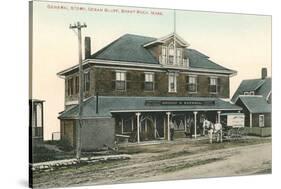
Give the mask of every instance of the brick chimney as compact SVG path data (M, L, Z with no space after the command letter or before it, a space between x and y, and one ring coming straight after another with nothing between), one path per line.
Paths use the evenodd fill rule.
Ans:
M262 68L261 73L261 79L263 79L267 78L267 68Z
M89 37L85 37L84 43L85 47L85 59L86 59L90 58L91 54L91 38Z

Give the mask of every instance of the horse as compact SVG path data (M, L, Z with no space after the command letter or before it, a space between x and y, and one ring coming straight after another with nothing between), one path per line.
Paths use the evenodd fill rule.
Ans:
M217 141L218 142L222 142L222 124L220 123L216 123L214 124L210 121L206 119L205 119L203 123L203 134L205 134L205 129L209 130L208 131L208 135L210 140L210 143L212 143L213 135L214 134L216 135Z

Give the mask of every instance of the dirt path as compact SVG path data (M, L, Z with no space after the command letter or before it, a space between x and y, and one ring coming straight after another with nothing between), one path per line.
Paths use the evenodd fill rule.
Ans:
M169 180L178 179L186 179L204 177L239 175L248 175L271 170L271 141L254 141L245 142L227 143L209 145L208 143L200 142L189 143L165 144L145 146L140 146L129 148L124 148L124 152L132 154L132 158L128 160L108 162L64 169L48 172L34 173L34 187L51 187L83 185L108 184L117 183L147 181Z
M268 144L261 144L241 147L232 149L214 151L216 153L215 157L225 157L221 160L220 160L206 164L195 166L190 168L177 171L144 179L137 179L134 181L151 181L183 179L210 177L234 176L241 175L248 175L262 173L268 173L271 169L271 159L272 157L271 144L267 143ZM207 153L208 154L201 154L203 159L207 155L211 155ZM230 156L228 155L233 154Z

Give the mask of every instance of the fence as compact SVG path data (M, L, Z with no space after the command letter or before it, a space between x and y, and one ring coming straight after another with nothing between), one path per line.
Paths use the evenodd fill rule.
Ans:
M261 137L271 136L271 131L272 131L271 127L256 127L248 128L250 127L245 127L245 130L246 128L248 134L250 135L263 136Z
M56 141L61 139L61 137L60 132L53 132L52 135L52 141Z

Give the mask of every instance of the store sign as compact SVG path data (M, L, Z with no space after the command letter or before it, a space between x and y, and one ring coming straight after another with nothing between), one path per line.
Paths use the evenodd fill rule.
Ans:
M170 105L174 106L183 105L205 105L203 106L210 105L215 105L215 101L207 100L203 100L205 101L201 100L202 101L197 100L146 100L145 103L146 106L153 106Z
M242 115L228 115L227 118L227 124L228 126L237 127L244 127L244 121L245 119L244 114L240 114Z

